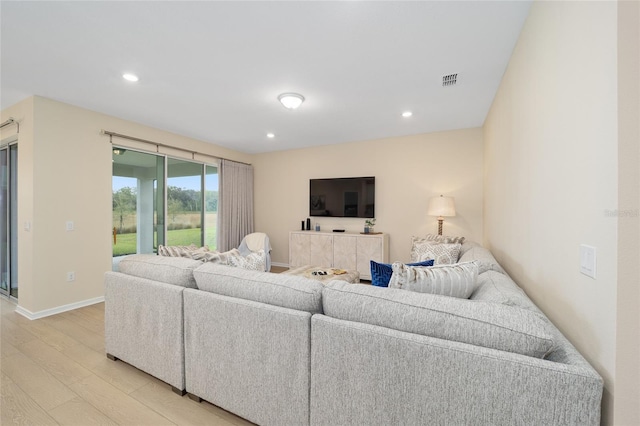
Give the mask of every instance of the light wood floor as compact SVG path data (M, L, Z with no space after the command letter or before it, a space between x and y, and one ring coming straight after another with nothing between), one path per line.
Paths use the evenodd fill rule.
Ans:
M14 312L15 305L0 297L0 424L5 425L103 425L251 425L251 423L206 402L199 403L173 393L169 385L121 361L114 362L106 358L104 350L104 304L99 304L32 321Z

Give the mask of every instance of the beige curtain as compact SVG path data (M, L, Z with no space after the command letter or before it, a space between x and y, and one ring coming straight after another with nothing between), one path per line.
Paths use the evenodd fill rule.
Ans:
M253 183L253 166L226 160L221 160L219 191L219 204L218 250L225 251L238 247L243 237L253 232L254 228Z

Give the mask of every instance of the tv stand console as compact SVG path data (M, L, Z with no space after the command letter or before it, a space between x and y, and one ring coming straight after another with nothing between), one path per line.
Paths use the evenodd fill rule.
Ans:
M307 231L291 231L289 237L289 267L292 268L307 265L313 265L351 270L357 270L360 274L360 279L371 280L370 265L370 260L384 263L388 263L389 255L389 235L384 233L376 234L342 233Z

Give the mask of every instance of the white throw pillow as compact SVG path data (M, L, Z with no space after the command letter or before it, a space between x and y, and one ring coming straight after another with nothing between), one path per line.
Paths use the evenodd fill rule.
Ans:
M195 251L190 253L190 257L195 260L199 260L205 262L216 263L225 265L229 265L229 258L237 256L241 256L239 250L234 248L226 252L212 251Z
M478 267L475 262L468 262L451 265L447 265L428 267L408 266L396 261L393 265L393 272L389 284L389 288L397 288L412 291L468 299L477 287Z
M238 250L237 256L230 256L227 263L231 266L238 267L249 270L263 271L265 270L266 256L264 249L260 249L260 250L253 252L246 256L242 256Z
M431 259L434 259L434 265L449 264L453 264L458 262L461 244L457 243L437 243L426 241L421 241L413 244L411 255L411 263L419 262Z
M209 250L208 246L199 247L194 244L187 246L170 246L158 245L158 255L162 256L173 257L192 257L191 254L194 253L201 253L208 252Z

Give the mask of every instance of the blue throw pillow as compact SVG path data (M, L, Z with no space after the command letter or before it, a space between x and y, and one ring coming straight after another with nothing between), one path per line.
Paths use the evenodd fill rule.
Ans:
M389 282L393 272L391 264L378 263L372 260L370 261L371 279L371 283L375 286L388 287ZM435 260L430 259L421 262L405 264L408 266L433 266Z

